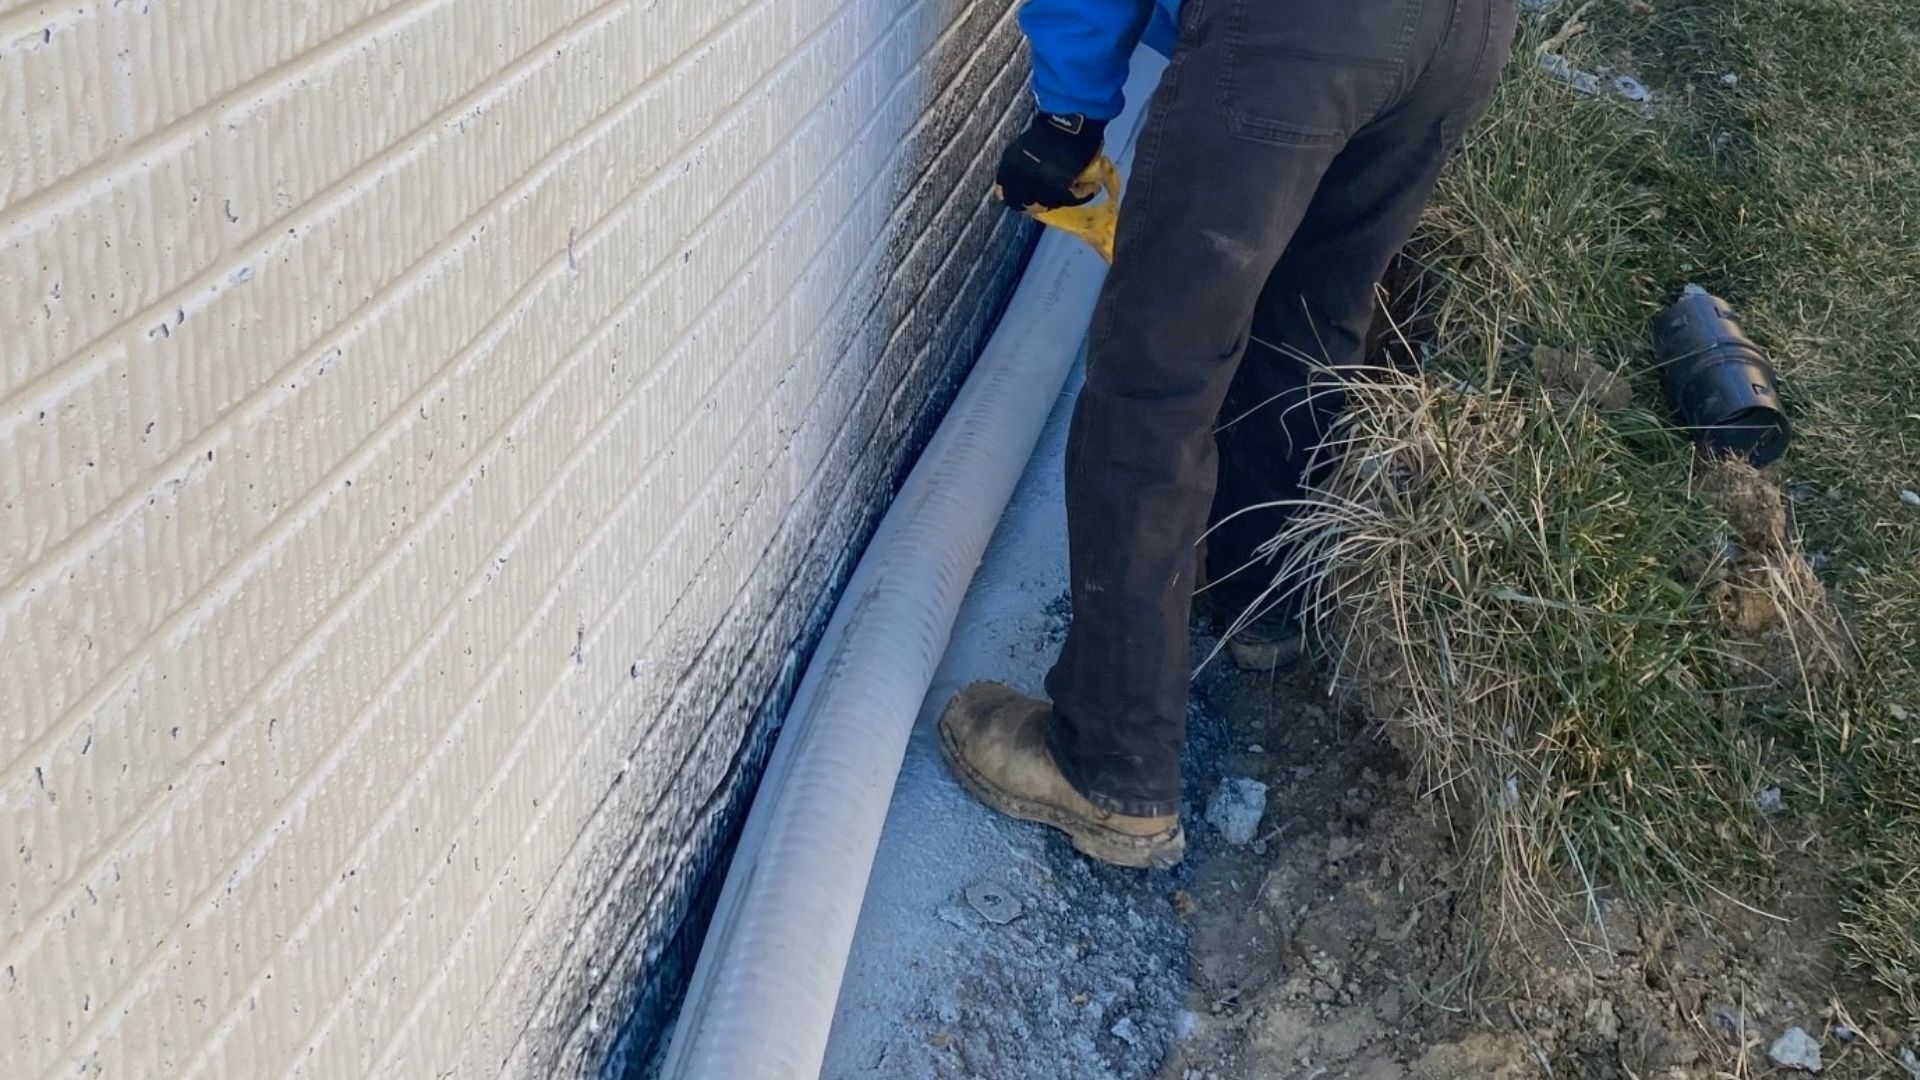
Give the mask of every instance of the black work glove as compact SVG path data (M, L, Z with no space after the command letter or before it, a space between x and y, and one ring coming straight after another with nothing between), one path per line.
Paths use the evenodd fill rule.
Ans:
M1073 183L1101 153L1106 122L1091 120L1076 114L1060 115L1038 112L1024 132L1005 148L995 180L1004 203L1018 211L1033 207L1047 209L1087 203L1094 195L1078 196L1071 189Z

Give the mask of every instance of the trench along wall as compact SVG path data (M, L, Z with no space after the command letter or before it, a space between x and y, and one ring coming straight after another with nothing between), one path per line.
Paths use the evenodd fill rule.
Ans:
M1008 0L339 0L260 5L201 0L0 1L0 907L0 1053L8 1075L539 1075L596 1069L623 1026L644 1038L670 1003L687 911L715 860L839 577L978 343L1016 271L1024 230L985 204L992 148L1019 118L1024 75Z

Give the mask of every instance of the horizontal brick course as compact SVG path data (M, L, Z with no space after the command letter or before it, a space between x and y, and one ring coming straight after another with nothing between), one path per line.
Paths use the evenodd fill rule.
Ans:
M990 153L1021 111L1017 35L1004 0L732 0L697 6L637 0L367 0L234 18L234 4L0 5L0 319L10 339L0 385L0 667L25 676L0 681L0 902L7 982L0 986L0 1051L26 1075L67 1067L117 1076L582 1072L603 1058L623 1024L657 1025L687 939L683 920L731 822L831 590L989 322L1026 232L985 203Z

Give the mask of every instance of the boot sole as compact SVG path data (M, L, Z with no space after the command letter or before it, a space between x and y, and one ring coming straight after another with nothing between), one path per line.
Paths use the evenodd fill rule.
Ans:
M1139 836L1109 829L1070 814L1060 808L1010 795L981 776L965 762L943 722L940 726L942 753L957 779L973 796L988 807L1008 817L1049 826L1066 834L1077 851L1091 858L1123 868L1165 870L1175 867L1184 859L1184 834L1179 824L1162 834Z

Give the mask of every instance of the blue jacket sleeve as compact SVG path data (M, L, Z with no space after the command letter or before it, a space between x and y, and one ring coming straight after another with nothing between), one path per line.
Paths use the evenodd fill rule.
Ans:
M1032 87L1042 112L1082 115L1094 120L1109 121L1120 113L1129 60L1157 6L1154 0L1026 0L1019 13L1019 22L1030 43L1032 58Z
M1162 0L1156 3L1141 42L1163 56L1170 57L1176 45L1179 32L1179 21L1177 13L1180 5L1178 0Z

